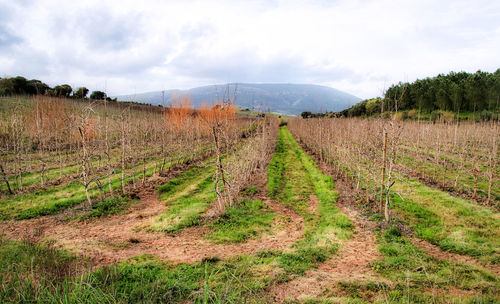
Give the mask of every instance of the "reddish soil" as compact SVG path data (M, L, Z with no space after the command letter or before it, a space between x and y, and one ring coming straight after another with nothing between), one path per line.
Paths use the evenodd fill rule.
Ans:
M340 281L381 281L388 282L380 277L370 269L370 263L375 260L380 258L381 256L377 249L376 238L373 232L377 224L369 221L360 214L353 205L352 197L347 196L344 187L347 186L337 180L336 185L337 189L341 195L336 205L351 219L355 226L355 231L352 238L341 243L342 246L337 255L322 264L316 269L308 271L304 276L295 279L284 284L274 286L270 292L274 301L278 303L282 303L290 299L310 298L318 297L330 290L334 289L336 284Z
M284 206L269 201L265 201L273 211L280 215L291 219L290 224L279 228L281 216L277 216L272 230L276 232L271 235L264 235L258 239L252 239L245 243L227 244L212 244L202 236L210 231L204 226L187 228L177 235L171 235L159 232L150 232L136 229L146 225L165 209L165 204L159 201L155 192L146 191L138 194L141 202L130 207L128 214L119 214L91 221L64 221L57 216L49 216L36 219L21 221L13 221L0 223L0 228L7 237L20 240L29 239L36 241L43 239L49 239L54 240L56 246L67 248L78 254L90 257L97 265L106 265L122 261L128 258L141 254L151 254L163 259L167 259L175 263L188 263L200 261L206 258L214 257L225 258L242 254L253 254L265 249L285 249L289 247L298 239L302 237L304 226L303 218Z

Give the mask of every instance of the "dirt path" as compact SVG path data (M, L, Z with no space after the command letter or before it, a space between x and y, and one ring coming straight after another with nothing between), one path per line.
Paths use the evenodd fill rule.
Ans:
M78 222L80 221L69 222L61 221L55 216L23 221L13 221L1 223L0 229L7 237L19 240L29 238L34 240L49 239L54 240L56 246L67 248L78 254L90 257L97 265L106 265L122 261L128 258L141 254L151 254L161 258L165 258L175 263L190 263L200 261L205 258L214 257L225 258L242 254L253 254L265 249L285 249L289 247L303 235L304 223L301 216L280 204L269 201L265 201L273 211L280 215L276 217L273 227L274 235L264 235L258 239L252 239L245 243L227 244L212 244L202 236L210 231L204 226L191 227L175 235L170 235L160 232L149 232L137 228L146 226L159 214L166 208L164 203L159 201L156 192L139 195L141 202L130 207L129 213L115 215L93 221ZM287 217L291 219L288 225L281 227L280 218Z
M346 241L342 242L342 247L336 255L324 263L319 265L318 269L308 271L305 275L284 284L277 285L273 287L270 293L274 301L278 303L282 303L289 299L295 299L317 297L322 295L328 290L332 290L339 281L383 281L387 283L386 280L376 275L369 267L371 262L381 257L376 244L376 238L373 232L377 223L369 221L365 218L352 206L353 202L352 198L347 196L343 189L338 189L344 186L340 183L336 183L337 190L339 190L340 196L337 206L349 217L355 226L355 231L353 237Z

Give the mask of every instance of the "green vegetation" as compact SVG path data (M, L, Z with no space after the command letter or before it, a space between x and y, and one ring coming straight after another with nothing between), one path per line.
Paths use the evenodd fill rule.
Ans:
M421 173L425 176L444 181L445 184L450 185L449 189L456 191L465 191L468 193L473 193L475 184L474 177L470 170L469 165L460 168L459 161L454 155L447 154L439 156L443 163L453 164L451 165L438 165L434 162L429 162L427 158L418 158L413 156L415 154L434 158L435 156L432 152L426 151L414 151L409 148L405 148L410 154L403 154L398 157L398 161L407 166ZM477 195L487 198L489 186L488 178L484 172L488 172L487 163L478 161L479 171L483 173L477 176ZM500 202L500 182L492 182L491 194L492 199ZM498 166L494 169L497 175L500 175L500 167ZM455 180L457 185L456 190L454 186Z
M379 249L385 259L373 262L373 268L396 284L388 294L393 302L406 302L409 297L411 302L425 302L435 297L430 292L422 292L422 289L436 289L446 290L450 288L456 288L464 290L472 290L481 295L471 297L477 303L493 303L497 294L499 286L498 278L486 272L464 264L431 258L413 245L404 237L399 229L395 227L391 227L384 232L378 232Z
M207 235L207 238L217 243L244 242L251 238L255 238L264 232L269 231L273 222L275 215L262 201L256 200L243 199L242 201L235 206L227 208L224 214L217 218L214 222L210 224L210 228L213 232Z
M428 119L432 120L454 118L455 113L461 113L460 118L469 118L485 120L498 119L500 110L498 102L500 95L500 69L492 73L477 71L476 73L452 72L447 75L441 74L432 78L419 79L412 83L404 83L400 82L391 86L387 90L383 99L379 98L364 100L353 106L336 114L345 117L379 115L382 110L391 112L398 111L402 113L400 118L421 119Z
M110 198L92 205L91 210L85 214L79 217L80 220L92 219L106 216L119 213L124 211L125 207L135 202L126 197L119 197L115 198Z
M0 302L5 303L27 302L48 303L136 303L193 302L214 303L238 303L243 299L247 299L249 303L265 303L266 301L258 296L270 283L276 280L270 270L274 267L272 263L273 257L262 257L242 256L223 261L215 259L189 265L184 264L174 265L162 262L151 256L142 255L120 264L103 268L91 273L74 276L79 268L76 257L45 245L36 245L24 242L16 242L0 239L0 264L3 270L0 274Z
M268 188L270 195L274 197L303 216L306 222L306 227L304 238L298 241L294 246L296 252L283 254L279 259L281 266L288 271L301 274L306 270L327 259L339 249L338 241L350 238L352 234L353 226L349 219L334 205L339 196L334 187L333 180L318 169L316 163L303 151L287 129L282 127L279 133L276 151L268 170ZM316 196L318 200L318 206L311 206L311 196Z
M171 195L184 189L202 176L209 174L211 168L205 167L196 166L185 171L180 174L175 178L171 180L167 183L158 187L158 192L165 198Z
M268 181L267 188L268 186L269 197L276 198L279 192L283 189L285 181L284 176L285 162L285 158L287 154L287 150L282 133L284 129L280 129L280 133L277 140L274 155L271 161L268 166Z
M394 186L394 191L400 192L404 200L398 195L392 195L392 202L393 206L409 224L418 236L438 246L443 250L476 257L485 262L496 264L500 263L500 221L496 213L489 209L478 205L466 200L454 197L438 189L428 187L414 180L409 180L406 184L398 183Z
M57 302L56 295L52 295L55 286L64 281L66 277L74 276L82 262L77 260L77 258L64 251L51 247L50 244L34 244L28 241L18 242L7 240L0 235L0 302L4 303ZM76 300L72 294L69 293L65 295ZM60 292L61 294L63 290L61 285ZM71 286L66 283L66 287Z
M152 224L147 229L151 231L161 231L170 233L177 232L187 227L200 224L200 215L204 213L210 205L216 198L210 168L193 167L168 183L159 187L159 192L161 193L160 200L165 201L167 208L164 212L157 216Z
M31 192L8 196L0 200L0 219L15 219L19 220L33 218L46 215L54 214L60 211L76 205L86 200L86 196L83 186L78 181L74 181L67 184L50 187ZM137 165L133 168L134 174L125 178L125 182L129 183L142 177L142 165ZM111 176L111 185L114 190L119 190L121 187L121 173L119 169L116 173ZM104 194L109 192L108 182L108 178L102 176L101 181L103 186L102 191ZM146 176L152 176L155 164L154 161L146 165ZM99 194L99 188L93 186L90 191L91 198L97 198Z
M62 187L53 187L32 192L17 195L4 198L0 202L0 218L5 220L13 218L19 220L32 218L56 213L64 209L68 208L84 201L86 197L83 187L77 182L73 182ZM97 191L93 192L93 196L97 195Z

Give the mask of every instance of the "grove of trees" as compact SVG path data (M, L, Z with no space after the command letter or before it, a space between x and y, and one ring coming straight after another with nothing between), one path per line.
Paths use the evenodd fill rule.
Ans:
M384 98L376 98L364 100L348 109L338 112L337 116L351 117L358 116L369 116L384 112L393 112L414 110L419 113L430 113L434 111L447 111L456 113L467 112L474 113L475 116L485 119L491 118L492 114L499 111L500 107L500 68L493 73L484 72L479 70L475 73L459 72L451 72L447 75L441 74L431 78L419 79L411 83L405 82L400 82L389 87L385 93Z
M75 90L68 84L57 85L52 88L46 84L39 80L35 79L28 80L24 77L20 76L10 77L0 78L0 96L27 95L44 95L52 97L75 98L82 99L86 98L90 90L85 87L80 87ZM112 98L107 97L106 93L101 91L93 91L90 95L90 99L100 99L98 100L106 99L111 102Z

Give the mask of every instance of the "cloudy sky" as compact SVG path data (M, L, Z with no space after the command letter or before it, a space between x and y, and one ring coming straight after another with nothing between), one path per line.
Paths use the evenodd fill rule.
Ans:
M424 0L412 1L295 0L229 1L58 1L0 0L0 77L21 75L27 77L40 79L51 85L67 83L74 87L85 86L92 90L106 90L109 95L125 94L175 88L185 88L227 82L266 82L311 83L330 86L364 98L382 95L383 89L398 81L409 81L455 70L473 72L479 69L492 72L500 67L500 1L428 1Z

